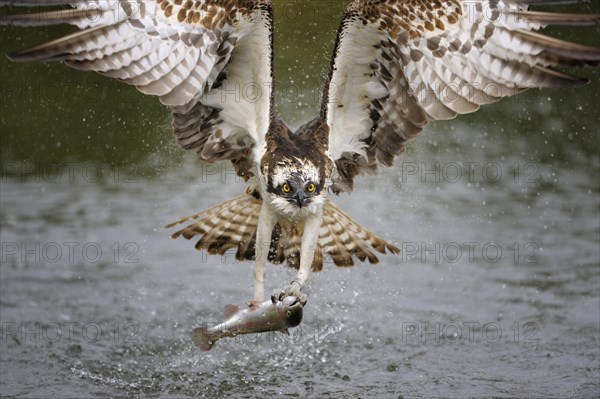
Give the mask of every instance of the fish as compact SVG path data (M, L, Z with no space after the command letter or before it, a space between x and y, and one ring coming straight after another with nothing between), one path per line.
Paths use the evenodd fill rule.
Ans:
M296 327L302 322L304 304L296 296L288 296L279 301L267 300L256 307L252 307L241 310L236 306L228 304L225 308L225 321L219 324L209 328L203 326L195 328L192 333L192 341L203 351L209 351L213 346L215 342L224 337L234 337L238 335L259 333L273 331L279 331L289 335L288 328Z

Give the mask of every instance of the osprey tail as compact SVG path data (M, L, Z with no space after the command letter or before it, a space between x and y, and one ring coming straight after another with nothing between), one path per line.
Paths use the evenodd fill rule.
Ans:
M256 233L262 200L258 192L248 190L246 193L193 215L188 216L166 226L167 229L193 220L193 222L170 236L173 238L183 237L189 240L197 236L200 238L194 247L199 250L205 249L209 254L223 255L226 251L236 249L236 260L254 260ZM396 254L400 252L397 248L364 228L340 209L332 201L327 200L323 209L323 219L319 235L318 246L313 259L312 271L322 271L324 254L328 255L336 266L344 267L353 266L355 257L362 261L368 260L372 264L378 263L378 259L374 252L386 253L386 250ZM268 258L271 263L280 264L287 262L288 266L298 269L300 262L300 252L304 222L300 221L294 222L286 220L279 220L274 229Z

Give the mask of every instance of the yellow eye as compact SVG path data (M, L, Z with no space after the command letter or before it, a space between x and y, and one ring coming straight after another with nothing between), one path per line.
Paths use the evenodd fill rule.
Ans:
M314 192L316 187L315 186L313 183L310 183L307 187L308 192L310 193Z
M285 193L289 193L291 190L290 186L286 183L283 186L283 190Z

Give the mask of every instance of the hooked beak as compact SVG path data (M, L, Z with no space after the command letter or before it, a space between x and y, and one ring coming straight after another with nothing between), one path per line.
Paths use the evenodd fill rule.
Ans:
M304 192L304 191L300 189L294 198L299 207L301 208L305 205L307 201L306 201L308 197L307 196Z

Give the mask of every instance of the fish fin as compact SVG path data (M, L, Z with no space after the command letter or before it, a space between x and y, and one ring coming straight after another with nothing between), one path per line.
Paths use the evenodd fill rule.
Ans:
M280 330L278 331L284 334L289 336L290 334L288 329L286 328Z
M193 342L203 351L209 351L212 347L214 342L209 339L208 332L207 328L203 327L198 327L193 330L192 335Z
M239 311L240 311L239 307L229 304L225 306L224 311L224 317L227 319L231 317Z

